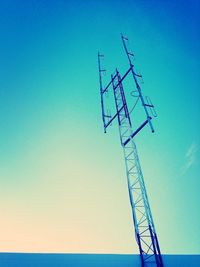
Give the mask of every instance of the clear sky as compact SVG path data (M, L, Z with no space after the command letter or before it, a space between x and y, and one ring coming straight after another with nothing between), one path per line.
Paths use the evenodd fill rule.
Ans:
M147 126L136 139L161 249L163 253L200 253L200 213L199 209L200 167L199 155L200 137L199 117L200 113L199 73L200 67L200 39L199 20L200 4L199 0L183 1L148 1L136 0L110 1L22 0L1 1L0 16L0 251L49 252L139 253L135 240L128 196L123 155L119 140L117 127L114 123L107 135L103 133L101 116L97 62L97 51L102 51L105 55L105 64L109 74L117 66L122 72L129 66L120 39L121 31L130 38L129 44L135 54L135 66L143 73L144 82L142 88L145 95L149 95L155 104L158 115L154 123L156 132L152 135Z

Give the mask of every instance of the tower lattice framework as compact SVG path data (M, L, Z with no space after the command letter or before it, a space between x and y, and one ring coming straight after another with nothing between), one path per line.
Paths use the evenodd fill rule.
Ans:
M147 267L152 266L163 267L163 263L160 249L156 232L150 207L139 158L134 138L147 124L149 124L151 131L154 132L152 121L152 117L156 115L154 107L149 98L144 98L139 84L137 79L142 76L136 73L132 61L133 54L128 51L126 43L128 39L121 35L122 40L129 62L130 67L122 77L117 69L113 75L111 75L111 79L107 86L103 87L103 74L105 71L101 65L102 54L98 53L98 61L99 73L102 116L105 133L107 128L117 118L121 144L123 149L126 170L128 189L134 224L135 236L139 249L142 267ZM125 78L129 75L130 72L132 74L135 86L138 94L138 98L135 105L140 101L145 113L146 119L137 129L133 130L131 119L124 91L123 82ZM106 111L104 97L108 90L113 90L114 101L116 112L113 116ZM152 116L149 116L151 112Z

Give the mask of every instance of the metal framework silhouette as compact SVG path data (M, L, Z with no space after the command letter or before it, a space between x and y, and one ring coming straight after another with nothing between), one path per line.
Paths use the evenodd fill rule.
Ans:
M132 61L134 55L128 50L127 45L128 38L121 35L122 41L129 63L129 67L126 73L122 77L120 74L118 68L111 76L109 83L105 86L103 86L103 75L106 71L102 66L102 62L103 54L98 53L98 63L100 87L101 104L104 132L106 132L108 126L110 126L115 119L118 121L120 139L123 150L125 162L127 179L128 189L134 224L135 236L139 249L142 267L153 266L163 267L163 263L160 249L156 232L150 207L146 189L137 150L134 139L137 134L148 124L152 132L154 132L154 128L152 122L152 118L156 116L154 106L149 98L144 98L138 79L143 77L135 71ZM142 122L140 126L135 129L133 129L131 118L124 90L124 81L130 73L132 74L134 90L136 93L136 98L132 110L133 111L136 105L142 104L141 107L144 111L145 115L145 121ZM106 106L105 97L107 93L112 90L113 90L115 110L115 114L111 115Z

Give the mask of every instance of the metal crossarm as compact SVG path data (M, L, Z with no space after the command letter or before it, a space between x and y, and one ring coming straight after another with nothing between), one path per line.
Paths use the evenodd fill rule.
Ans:
M100 57L98 55L101 97L102 105L102 109L104 109L104 93L109 90L111 85L114 97L114 101L116 112L114 116L110 117L109 121L105 124L105 115L103 110L102 113L105 133L107 128L117 117L120 139L123 150L125 162L127 179L128 189L134 225L134 228L136 239L139 249L142 267L148 267L152 266L163 267L163 264L160 249L156 233L152 215L147 194L141 167L136 146L134 140L135 137L148 123L150 126L153 132L154 131L153 126L151 121L152 119L147 108L153 108L151 101L144 102L144 99L136 77L137 76L134 72L130 57L134 55L128 51L125 45L125 49L130 61L130 69L121 77L119 72L116 68L116 74L111 75L111 79L107 86L103 89L101 75ZM123 81L130 72L133 74L142 104L145 110L147 118L136 130L133 130L132 124L123 86ZM127 38L123 37L123 43Z
M102 95L103 93L104 95L105 91L106 93L109 87L112 83L113 81L117 76L116 77L117 74L113 76L112 75L111 80L105 88L105 89L102 90ZM120 82L122 82L129 73L131 71L132 67L133 66L131 66L126 73L125 73ZM117 83L116 88L118 85Z
M112 122L119 114L119 112L125 107L122 106L118 112L113 116L105 126L106 129Z
M131 135L123 144L125 147L129 141L144 127L149 121L150 120L146 120L138 129L134 131ZM150 118L151 120L151 117Z

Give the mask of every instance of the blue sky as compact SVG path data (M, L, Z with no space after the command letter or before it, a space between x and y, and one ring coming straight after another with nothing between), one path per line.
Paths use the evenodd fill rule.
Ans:
M134 238L122 151L119 142L117 125L113 125L107 135L103 134L101 117L97 60L97 50L104 52L108 76L117 66L122 73L129 67L120 38L121 31L130 38L129 44L135 55L135 65L142 73L144 80L142 87L144 94L150 96L156 107L158 117L155 121L156 134L151 134L147 126L136 139L161 249L165 253L200 253L199 238L200 234L199 193L200 180L198 175L200 171L199 152L200 139L199 118L200 112L199 73L200 65L199 1L60 1L19 1L9 0L1 3L0 20L0 56L1 60L0 73L0 184L0 211L1 217L0 228L2 239L0 246L0 251L20 251L138 253Z

